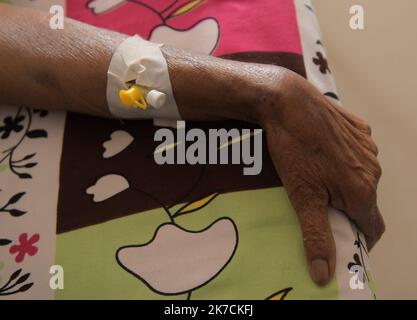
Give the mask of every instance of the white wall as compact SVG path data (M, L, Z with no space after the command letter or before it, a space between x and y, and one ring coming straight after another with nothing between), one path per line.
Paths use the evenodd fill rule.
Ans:
M380 148L380 159L383 169L383 175L379 190L379 204L387 226L387 232L371 254L379 298L388 299L417 298L417 130L417 0L313 0L320 23L332 70L344 105L368 121L373 128L373 135ZM365 12L365 31L352 31L349 26L349 7L355 4L363 5Z

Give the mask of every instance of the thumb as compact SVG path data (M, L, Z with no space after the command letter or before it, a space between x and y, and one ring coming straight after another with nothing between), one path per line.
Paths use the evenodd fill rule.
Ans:
M316 284L322 286L328 283L332 277L335 271L336 257L336 250L333 236L328 218L327 205L327 195L320 196L320 192L313 191L307 187L303 187L295 192L291 193L290 199L295 209L301 225L308 267L311 277Z

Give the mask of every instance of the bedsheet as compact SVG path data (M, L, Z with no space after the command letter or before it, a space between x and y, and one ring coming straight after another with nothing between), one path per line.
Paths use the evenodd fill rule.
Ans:
M329 209L329 216L337 247L336 275L327 286L320 288L313 283L308 274L299 224L281 182L274 169L264 144L263 149L263 170L258 176L242 176L242 165L157 165L152 158L158 143L152 140L156 129L150 121L129 121L97 118L78 114L33 110L24 106L17 107L1 106L0 114L0 299L273 299L368 299L376 297L363 236L342 213ZM224 58L286 66L309 80L331 99L338 99L313 8L310 0L187 0L81 1L61 1L69 17L97 26L133 35L138 34L150 40ZM249 128L249 124L232 121L211 123L187 123L187 128ZM47 9L51 1L37 0L35 5ZM33 5L32 1L7 1L21 5Z

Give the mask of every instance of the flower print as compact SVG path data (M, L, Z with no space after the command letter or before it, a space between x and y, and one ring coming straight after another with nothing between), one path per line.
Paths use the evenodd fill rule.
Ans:
M317 57L313 58L313 62L318 66L321 73L326 74L328 71L330 74L330 70L329 68L327 59L324 57L322 53L318 52L316 53Z
M3 133L1 137L3 139L7 139L13 131L17 133L21 131L24 127L20 123L24 120L25 116L17 116L13 119L10 115L3 120L4 125L0 127L0 132L4 132Z
M33 256L37 253L38 249L34 244L39 241L40 237L38 233L33 235L28 239L28 233L24 233L19 236L19 243L20 244L11 246L9 250L10 253L13 254L17 253L15 260L18 264L24 260L26 254L30 255L28 256Z
M116 259L120 266L128 272L147 284L150 288L159 293L166 294L179 294L191 291L207 283L217 276L226 266L232 258L236 250L238 237L236 224L229 218L220 218L204 229L199 231L189 231L172 223L166 223L159 226L150 242L138 245L129 245L119 248L116 254Z

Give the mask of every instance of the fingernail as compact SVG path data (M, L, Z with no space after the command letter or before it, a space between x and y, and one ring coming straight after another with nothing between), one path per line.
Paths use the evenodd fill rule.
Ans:
M329 267L327 261L323 259L316 259L312 261L311 266L311 272L313 281L317 284L321 286L325 285L329 280Z

